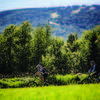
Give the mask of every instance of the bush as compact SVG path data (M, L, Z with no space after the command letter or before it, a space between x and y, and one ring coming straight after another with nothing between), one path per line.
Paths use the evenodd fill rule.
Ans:
M80 79L77 75L72 75L68 74L70 75L54 75L56 76L53 75L49 76L48 79L48 83L54 85L63 85L74 84L79 83L77 82L81 80Z
M1 79L0 82L0 88L13 88L26 87L34 86L38 86L39 81L37 80L33 81L35 80L32 78L27 78L29 79L25 78L13 78L9 79ZM35 83L35 81L36 81L36 82Z

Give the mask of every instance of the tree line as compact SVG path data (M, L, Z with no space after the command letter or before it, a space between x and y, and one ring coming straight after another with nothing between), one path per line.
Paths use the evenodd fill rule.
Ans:
M36 27L37 28L32 27L32 26L29 21L25 21L27 22L23 22L20 26L15 25L11 25L5 28L2 35L1 33L0 36L0 74L15 74L26 73L26 72L30 73L34 73L36 70L35 66L39 63L41 64L51 72L54 74L64 74L74 72L72 73L83 72L87 72L90 66L89 65L90 60L94 60L96 63L100 65L100 27L99 25L94 28L91 30L87 30L83 32L81 38L80 36L79 38L77 33L73 33L69 34L67 39L65 41L64 39L60 37L52 36L52 28L51 26L47 24L44 26L41 25Z

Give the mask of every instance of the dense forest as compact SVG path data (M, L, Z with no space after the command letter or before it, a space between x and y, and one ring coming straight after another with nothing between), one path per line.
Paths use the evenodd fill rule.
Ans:
M77 33L73 33L69 34L67 39L65 41L64 39L60 37L52 36L52 32L53 28L49 25L47 24L44 26L40 25L35 28L31 25L29 21L25 21L27 22L23 22L20 26L14 25L13 24L9 26L4 29L3 34L0 34L0 74L2 74L7 75L7 74L11 75L11 74L15 75L23 73L34 73L36 70L36 65L39 63L43 65L48 71L53 73L54 74L59 74L74 73L83 72L81 73L87 72L90 66L89 65L90 60L94 60L96 63L96 64L100 65L100 26L97 26L95 27L91 30L87 30L83 32L81 38L80 36L79 38Z

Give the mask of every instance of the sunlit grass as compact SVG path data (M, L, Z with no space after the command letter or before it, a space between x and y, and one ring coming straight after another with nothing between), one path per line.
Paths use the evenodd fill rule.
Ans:
M100 100L100 84L92 84L88 85L75 85L59 86L51 86L45 87L29 88L20 88L10 89L12 88L8 89L0 89L0 100Z

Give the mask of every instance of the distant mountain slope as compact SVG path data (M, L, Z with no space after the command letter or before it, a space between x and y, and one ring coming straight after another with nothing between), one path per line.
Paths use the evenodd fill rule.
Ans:
M23 21L29 20L34 27L36 27L38 25L45 25L47 23L53 26L53 35L58 36L56 35L66 38L67 34L71 33L76 32L81 35L81 33L85 30L93 28L95 26L100 24L100 5L93 5L89 6L84 5L80 6L73 6L61 7L45 8L36 8L20 9L4 11L0 12L0 32L2 32L5 27L11 24L15 24L20 25L22 22Z

